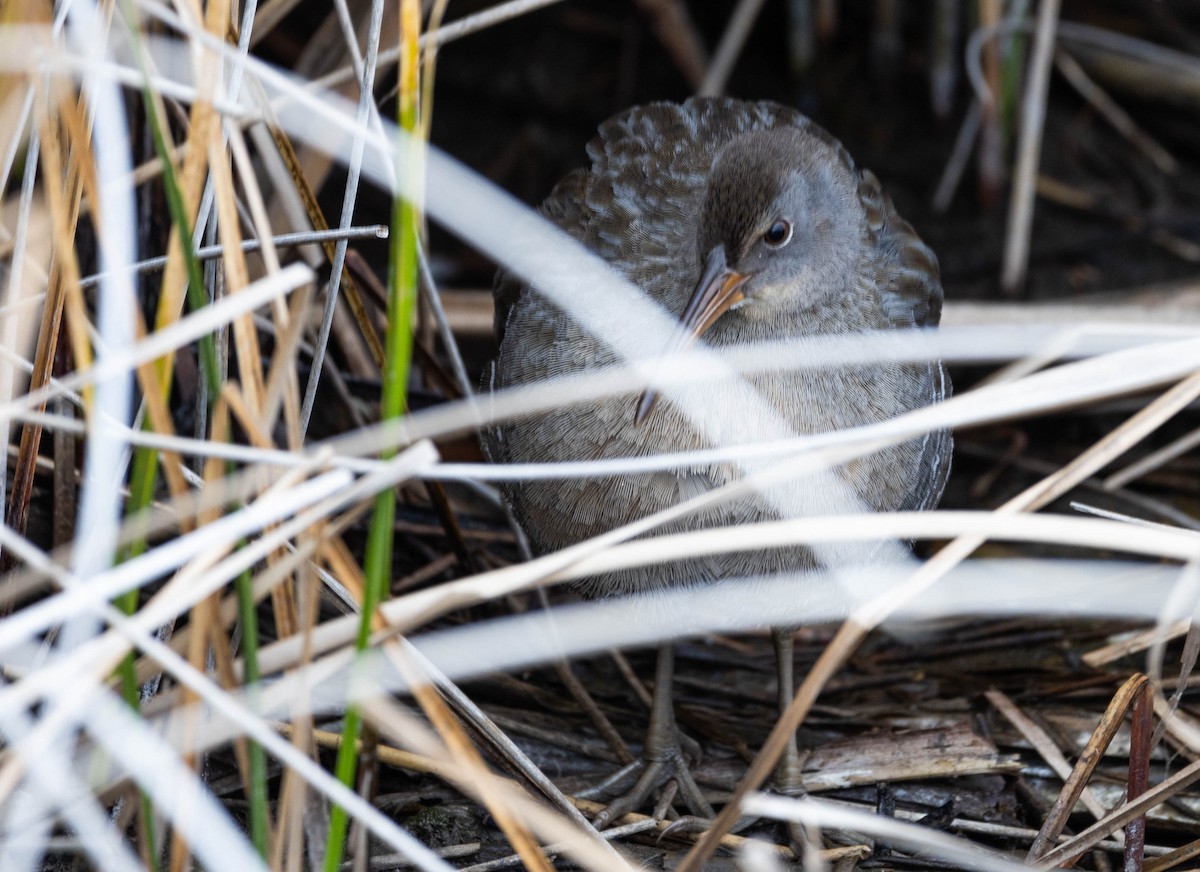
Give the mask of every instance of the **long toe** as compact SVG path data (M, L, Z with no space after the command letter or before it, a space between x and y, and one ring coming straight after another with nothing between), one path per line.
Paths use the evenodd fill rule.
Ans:
M645 806L656 791L673 779L678 784L679 794L685 806L695 815L705 818L714 817L714 811L692 775L681 753L676 748L662 759L650 761L633 788L624 794L613 799L611 803L594 817L593 822L598 829L602 829L621 817Z

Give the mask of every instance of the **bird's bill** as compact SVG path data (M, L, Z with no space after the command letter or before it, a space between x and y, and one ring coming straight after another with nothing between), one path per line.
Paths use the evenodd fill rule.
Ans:
M706 259L703 273L680 319L680 325L684 332L685 341L680 344L680 350L702 335L731 307L745 299L741 289L748 277L729 268L726 263L726 256L723 246L718 246L711 251Z
M728 267L723 246L716 246L706 258L703 272L680 318L680 327L668 353L673 354L686 349L696 339L702 336L730 308L745 299L742 288L749 276L735 271ZM649 387L640 397L634 423L640 424L650 413L658 399L658 390Z

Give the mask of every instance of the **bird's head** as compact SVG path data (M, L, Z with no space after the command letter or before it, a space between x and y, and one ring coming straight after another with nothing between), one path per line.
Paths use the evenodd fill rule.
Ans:
M805 309L838 288L858 268L864 214L858 191L858 175L834 144L806 129L788 126L738 136L719 153L712 168L697 231L703 274L690 303L714 295L727 305L705 325L705 330L728 309L736 307L748 318L778 318L780 310Z
M858 272L865 214L858 193L858 174L834 144L804 128L785 126L738 136L718 153L710 173L698 229L698 249L701 259L699 279L681 315L676 351L708 332L717 322L733 317L769 323L786 323L845 286L846 277ZM635 421L645 420L658 396L652 389L641 395Z

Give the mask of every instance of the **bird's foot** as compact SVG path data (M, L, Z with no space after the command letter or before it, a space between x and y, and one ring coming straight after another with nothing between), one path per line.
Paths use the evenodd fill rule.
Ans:
M669 642L660 645L656 668L649 727L641 760L628 766L597 789L588 792L594 798L615 795L628 784L628 779L636 777L636 782L615 799L592 820L596 828L601 829L621 817L642 807L655 792L664 786L654 815L660 820L667 815L677 793L690 812L707 817L713 816L713 810L693 778L683 749L692 750L691 759L700 759L699 745L682 734L675 724L671 687L674 664L674 652Z
M806 796L807 792L803 786L801 773L807 754L800 754L794 746L789 746L775 772L769 791L776 794L796 798ZM686 815L680 817L659 833L659 839L674 835L697 834L705 831L712 825L712 820L698 815ZM798 860L802 858L810 840L803 825L793 820L785 823L789 846ZM749 828L761 820L756 816L741 816L728 831L732 834L737 834Z
M642 807L658 789L674 781L679 795L689 810L699 816L712 817L714 812L692 775L680 746L679 737L675 735L666 746L657 750L652 758L640 760L627 766L586 793L597 797L618 789L636 774L636 784L614 799L592 820L597 829L601 829L623 816Z
M771 792L793 798L807 797L807 791L803 784L802 774L803 766L809 755L807 751L801 754L793 741L785 751L772 779ZM797 858L803 858L810 842L807 831L803 825L796 821L786 821L786 830L790 847Z
M788 738L784 751L778 762L772 780L772 791L787 797L797 798L808 795L803 783L803 769L809 755L807 751L801 754L794 731ZM784 716L792 702L794 690L794 632L787 628L776 628L771 632L776 656L779 715ZM802 862L808 851L809 839L805 828L797 822L787 822L786 827L790 846L797 860Z

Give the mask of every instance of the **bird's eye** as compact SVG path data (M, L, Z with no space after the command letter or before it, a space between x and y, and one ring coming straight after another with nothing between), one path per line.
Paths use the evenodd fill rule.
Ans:
M769 246L778 248L789 242L792 236L792 227L789 222L782 220L777 220L764 232L763 239Z

